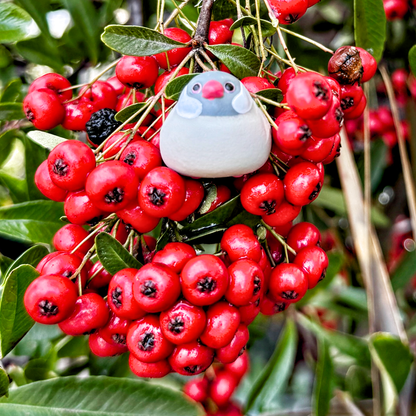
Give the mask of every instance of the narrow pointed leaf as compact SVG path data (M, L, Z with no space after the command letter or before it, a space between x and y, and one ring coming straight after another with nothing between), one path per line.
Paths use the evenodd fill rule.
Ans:
M328 342L323 339L319 339L318 344L318 360L316 370L314 393L314 408L316 416L325 416L328 414L330 406L330 401L332 397L333 387L333 374L334 368L330 354Z
M175 78L167 84L165 92L166 97L169 99L177 101L182 91L186 86L194 77L198 75L199 74L186 74L188 75L183 75Z
M34 322L27 313L23 303L24 293L31 282L40 275L31 265L20 265L9 274L7 278L3 283L3 289L0 300L0 357L3 358L7 353L11 351L20 340L30 329L33 326Z
M176 41L165 36L154 30L138 26L114 25L110 25L105 28L104 32L101 36L102 41L110 48L120 53L131 56L148 56L173 49L178 48L187 47L187 45Z
M25 264L30 265L35 268L42 258L46 256L49 252L45 246L41 245L36 245L31 247L23 253L9 266L6 274L6 278L13 270L20 266Z
M98 257L101 263L108 272L113 275L119 271L126 268L131 268L140 269L143 265L138 261L115 239L110 235L104 232L97 235L95 239L96 248Z
M0 105L0 121L4 121L19 120L24 118L25 116L23 110L22 104L21 103L9 102L1 102Z
M44 148L50 151L59 144L67 140L61 137L48 133L41 131L36 130L29 132L27 135L31 140Z
M132 116L140 110L142 110L145 105L144 101L139 103L136 103L128 106L121 110L115 115L115 119L120 122L124 122L126 121ZM134 123L138 121L142 115L143 111L141 111L138 115L131 120L130 123Z

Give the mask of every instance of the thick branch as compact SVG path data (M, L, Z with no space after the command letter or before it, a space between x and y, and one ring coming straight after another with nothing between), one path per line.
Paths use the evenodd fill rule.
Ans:
M202 48L204 43L208 43L208 39L212 10L215 0L203 0L195 34L192 43L193 49L198 49ZM198 63L195 64L194 72L202 72L202 69Z

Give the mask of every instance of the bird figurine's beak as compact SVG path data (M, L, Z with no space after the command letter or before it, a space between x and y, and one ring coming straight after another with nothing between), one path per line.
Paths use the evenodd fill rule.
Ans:
M206 83L203 87L202 92L202 96L203 98L211 100L217 98L222 98L224 95L224 89L221 83L215 80L210 80L210 81Z

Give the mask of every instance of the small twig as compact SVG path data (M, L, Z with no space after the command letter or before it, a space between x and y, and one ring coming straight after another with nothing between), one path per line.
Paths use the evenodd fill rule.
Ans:
M259 99L257 98L256 97L255 101L259 107L260 109L266 117L271 125L277 130L278 130L278 127L274 121L268 113L267 111L261 103Z
M314 40L307 37L299 34L288 29L281 27L280 26L280 30L291 35L296 37L316 46L320 49L327 53L334 54L334 51L333 51L320 43L315 41Z
M238 19L242 18L242 8L240 4L240 0L236 0L237 18ZM245 34L244 28L242 25L240 28L243 42L243 47L246 48L247 48L247 40Z
M265 97L252 93L251 92L251 96L255 99L258 99L273 106L283 108L289 110L291 108L284 103L279 103L275 101L268 99Z
M204 49L201 49L197 52L199 53L206 59L211 66L214 71L216 71L218 70L216 65L205 51Z
M212 70L206 66L203 61L199 58L198 54L199 53L195 54L195 59L200 68L208 72Z
M270 226L263 220L261 220L261 224L280 242L283 246L293 254L296 256L297 254L295 250L287 244L284 238L279 234Z
M258 77L262 76L261 75L262 70L264 66L266 59L264 44L262 31L260 19L260 0L255 0L256 14L257 24L258 28L259 46L260 51L262 59L258 74Z
M171 22L175 19L180 12L190 1L191 0L184 0L172 13L168 19L164 22L165 27L168 27Z
M195 32L196 28L196 27L193 22L192 23L179 7L176 3L175 0L171 0L175 7L178 11L179 13L193 29Z
M278 25L276 29L278 34L279 40L285 52L288 59L296 74L299 70L299 69L295 63L289 51L283 36L281 30L280 26L279 27Z

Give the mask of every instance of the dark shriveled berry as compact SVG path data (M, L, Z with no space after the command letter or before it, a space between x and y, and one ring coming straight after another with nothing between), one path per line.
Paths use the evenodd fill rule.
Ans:
M96 145L100 145L111 133L122 124L113 118L117 112L115 110L104 108L92 114L91 118L86 124L86 128L89 140Z
M359 51L354 46L345 46L338 49L328 62L328 73L341 84L346 84L351 85L357 82L360 82L364 71Z

